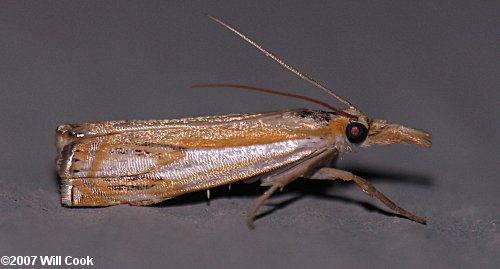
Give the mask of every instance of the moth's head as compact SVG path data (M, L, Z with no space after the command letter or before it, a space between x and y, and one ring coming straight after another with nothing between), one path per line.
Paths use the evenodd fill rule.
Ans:
M364 114L352 107L342 111L352 116L351 117L341 116L334 121L336 131L339 135L343 130L343 134L337 137L337 139L344 138L339 149L342 151L347 151L351 150L351 146L355 145L363 147L367 147L373 145L410 144L412 144L424 147L431 147L431 134L425 131L404 126L397 124L391 123L385 120L374 119L370 119ZM341 142L337 140L336 143Z

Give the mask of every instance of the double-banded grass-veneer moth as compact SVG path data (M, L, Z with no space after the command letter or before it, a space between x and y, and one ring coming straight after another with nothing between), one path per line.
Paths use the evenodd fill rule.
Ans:
M61 125L56 130L58 172L62 182L61 191L62 205L72 207L91 207L125 204L145 206L158 203L185 193L199 191L244 180L259 179L263 186L270 186L258 200L248 215L248 224L253 228L253 220L258 210L273 193L299 177L322 180L336 180L353 181L367 194L375 197L394 211L411 220L425 225L425 220L396 205L366 180L348 172L326 166L334 155L344 152L350 152L354 146L386 145L400 143L413 144L425 147L431 147L431 135L427 132L376 119L370 119L349 102L315 80L282 61L267 50L227 24L214 17L209 17L234 33L288 70L324 91L346 106L342 110L312 98L261 88L227 84L213 84L199 85L195 87L231 87L261 91L308 100L326 107L329 111L299 109L271 112L239 114L167 120L113 121Z

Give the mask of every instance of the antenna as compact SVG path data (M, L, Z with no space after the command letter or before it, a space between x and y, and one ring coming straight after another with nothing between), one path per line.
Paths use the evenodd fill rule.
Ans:
M243 90L249 90L261 92L294 98L311 102L320 105L329 109L339 115L354 119L357 119L357 117L341 110L329 104L313 98L296 94L289 93L276 90L258 87L236 84L213 83L211 84L196 84L191 86L191 88L233 88Z
M291 72L320 89L337 99L339 101L351 108L353 108L357 110L350 102L343 98L339 96L330 89L318 82L308 75L303 73L299 71L276 56L269 51L264 48L260 45L237 30L215 17L208 15L209 18L223 26L234 33L245 41L253 46L282 66Z

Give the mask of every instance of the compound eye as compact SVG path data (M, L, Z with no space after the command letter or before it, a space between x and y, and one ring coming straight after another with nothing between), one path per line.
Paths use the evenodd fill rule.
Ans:
M355 144L363 142L366 138L368 133L368 130L363 124L355 122L350 122L352 123L349 123L346 129L346 135L348 139L351 143L355 143Z

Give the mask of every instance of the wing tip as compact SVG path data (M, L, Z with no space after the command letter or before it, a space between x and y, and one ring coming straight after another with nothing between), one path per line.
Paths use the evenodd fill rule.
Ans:
M63 181L68 181L64 179L63 180L60 190L61 196L61 204L66 207L74 207L75 205L73 202L73 185L69 182L65 182Z

